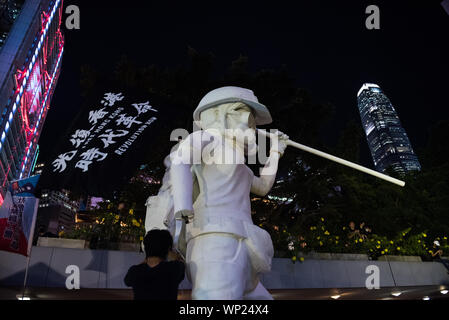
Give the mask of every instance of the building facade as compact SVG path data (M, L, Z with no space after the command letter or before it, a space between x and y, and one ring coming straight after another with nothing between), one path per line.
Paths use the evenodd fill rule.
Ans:
M0 204L2 204L9 181L28 177L32 171L38 151L38 140L49 108L50 102L60 71L64 40L60 29L62 13L62 0L33 0L21 1L5 0L0 2L2 7L2 13L14 16L8 28L2 28L2 35L4 39L0 47ZM8 2L8 7L2 4Z
M384 171L389 167L400 174L412 171L420 171L421 167L417 157L414 152L408 137L391 102L378 85L374 84L364 83L357 95L358 107L360 114L363 128L366 134L366 136L376 170L380 172Z
M55 235L62 231L66 232L80 227L93 226L99 223L98 218L94 211L99 207L99 203L106 200L102 198L92 196L82 197L78 200L72 200L70 196L71 191L65 189L55 190L43 189L41 192L39 206L37 214L36 230L44 233L48 232ZM32 175L40 175L45 169L45 163L38 161L33 167Z
M61 231L68 231L73 229L75 225L75 217L80 205L79 201L70 200L70 192L66 190L57 191L47 190L42 190L37 216L36 226L37 230L43 230L46 232L50 232L56 235Z

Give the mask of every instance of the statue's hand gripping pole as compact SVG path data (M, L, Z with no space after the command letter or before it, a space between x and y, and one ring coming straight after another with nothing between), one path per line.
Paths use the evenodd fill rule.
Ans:
M316 155L330 160L352 168L368 174L384 180L403 187L406 183L404 181L394 178L371 169L362 166L352 162L343 159L329 154L307 146L301 144L290 140L286 141L287 146L291 146L296 148ZM275 135L266 131L261 129L256 129L263 135L272 138L274 138Z

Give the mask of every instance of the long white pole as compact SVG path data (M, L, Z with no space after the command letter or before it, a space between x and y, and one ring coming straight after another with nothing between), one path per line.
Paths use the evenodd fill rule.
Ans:
M394 178L371 169L362 166L352 162L343 159L329 154L307 146L301 144L287 139L286 144L299 149L333 161L352 168L368 174L384 180L403 187L406 183L404 181ZM275 135L273 134L261 129L256 129L265 136L272 138Z

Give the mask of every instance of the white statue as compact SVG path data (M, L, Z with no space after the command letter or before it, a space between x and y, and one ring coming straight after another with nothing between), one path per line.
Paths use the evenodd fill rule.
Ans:
M251 90L235 87L223 87L210 92L203 98L194 112L194 119L202 129L191 134L173 150L164 162L167 168L159 194L147 200L146 231L156 228L169 229L175 239L175 244L187 261L187 275L193 286L192 299L273 299L259 281L258 274L270 271L273 254L272 240L267 232L253 224L251 217L250 192L264 197L270 190L275 180L279 160L287 145L320 156L398 185L404 186L404 182L348 161L292 141L284 134L278 131L274 134L258 130L262 134L272 139L269 157L258 178L245 164L245 155L250 156L257 152L255 141L256 125L269 124L272 120L267 108L259 102Z
M260 104L251 90L235 87L223 87L210 92L202 99L194 113L194 120L198 121L202 130L193 132L180 144L176 152L172 153L172 161L170 173L175 216L187 217L189 221L185 226L187 275L192 284L192 299L273 299L259 281L258 274L271 270L271 262L273 255L273 246L269 233L253 224L251 217L250 192L263 197L269 192L275 180L278 162L285 149L287 136L279 132L280 142L271 147L269 159L258 178L244 163L244 156L256 152L255 137L255 126L270 123L272 119L267 108Z

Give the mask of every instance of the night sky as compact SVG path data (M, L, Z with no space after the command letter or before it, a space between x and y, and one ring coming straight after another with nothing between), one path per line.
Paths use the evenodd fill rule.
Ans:
M123 53L139 65L155 65L173 67L186 64L188 45L201 52L213 52L218 75L224 72L233 60L242 55L248 55L251 69L278 68L285 64L299 86L307 89L317 101L332 103L336 109L336 116L325 131L325 138L330 144L335 143L336 133L351 119L360 123L356 98L357 92L364 82L378 83L392 102L416 151L425 146L428 135L428 128L439 120L449 118L448 86L449 68L449 16L437 1L361 1L298 1L294 6L289 2L272 1L267 5L255 2L251 5L228 1L223 3L205 6L164 1L164 4L143 4L150 1L65 1L63 5L78 4L81 14L81 30L68 30L62 26L65 37L65 48L60 77L39 143L43 160L50 154L58 136L63 135L82 102L79 90L80 65L87 64L109 71ZM365 26L365 7L374 3L380 7L380 30L367 30ZM362 164L373 166L365 138L362 144Z

